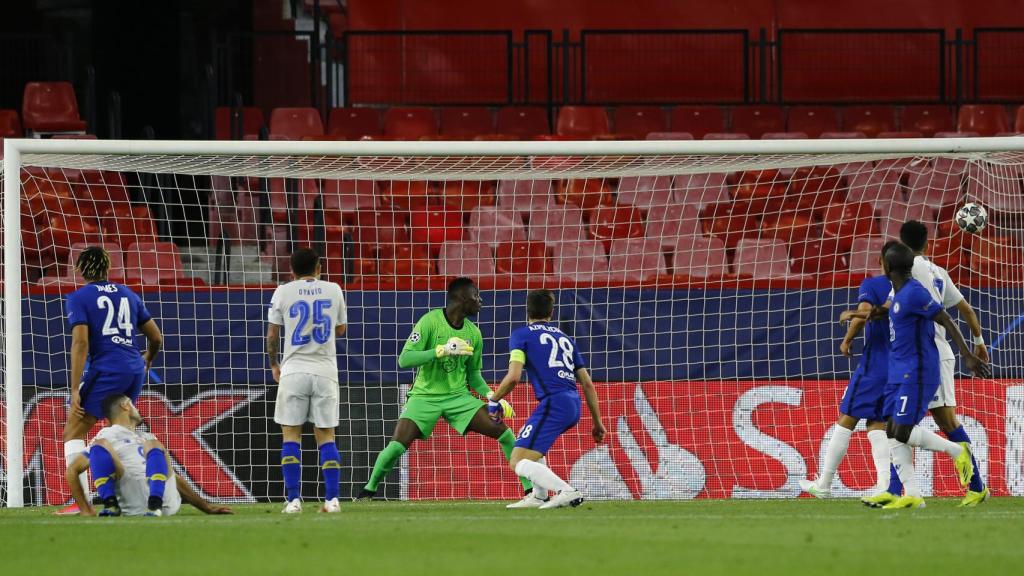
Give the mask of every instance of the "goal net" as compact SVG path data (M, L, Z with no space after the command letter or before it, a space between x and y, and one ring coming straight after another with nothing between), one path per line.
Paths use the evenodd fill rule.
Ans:
M358 491L393 430L414 371L400 369L396 359L418 316L444 304L447 280L468 275L480 285L485 306L476 319L484 338L484 377L495 387L507 366L509 333L524 322L526 293L533 287L557 292L556 323L575 339L597 384L608 436L601 446L589 440L589 414L548 453L549 466L592 498L797 497L800 479L814 477L837 418L839 401L860 355L860 338L850 359L839 353L839 312L855 306L860 280L879 273L880 248L910 218L925 223L931 236L929 257L946 268L980 318L996 377L989 381L958 374L958 414L972 439L984 476L996 495L1024 494L1024 236L1024 140L1007 139L721 142L164 142L8 141L4 168L5 294L0 418L4 505L57 505L68 501L61 436L69 394L69 335L63 298L83 282L71 265L84 246L100 244L111 254L111 278L136 289L165 334L165 349L149 374L139 405L148 427L167 445L176 470L207 498L225 501L281 500L280 433L272 418L276 389L263 352L267 307L274 285L289 279L288 254L296 247L313 246L325 257L324 276L345 286L351 325L339 344L343 497ZM474 435L461 437L441 422L427 442L416 442L378 492L389 498L518 498L522 490L494 441ZM875 483L868 441L858 432L836 477L833 495L858 496ZM917 468L926 496L959 493L950 459L919 451ZM967 201L984 205L990 222L978 235L960 232L952 216ZM303 496L316 499L320 493L316 448L309 434L303 444ZM525 382L510 398L518 414L508 424L518 430L536 403Z

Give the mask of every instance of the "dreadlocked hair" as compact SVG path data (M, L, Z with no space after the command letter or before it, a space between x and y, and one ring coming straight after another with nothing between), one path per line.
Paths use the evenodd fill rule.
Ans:
M94 246L90 246L83 250L79 255L76 262L76 268L86 281L94 281L101 280L106 278L110 265L110 256L102 247Z

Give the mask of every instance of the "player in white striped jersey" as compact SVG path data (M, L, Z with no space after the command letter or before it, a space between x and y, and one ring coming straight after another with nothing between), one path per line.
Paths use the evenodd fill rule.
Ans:
M290 257L294 280L277 288L272 296L268 316L269 323L266 347L274 380L279 384L275 405L274 421L281 425L283 437L281 460L287 500L283 513L301 513L301 430L306 421L313 423L315 437L319 450L319 460L325 488L325 497L321 512L339 512L340 456L334 439L339 417L339 385L336 344L336 338L343 336L347 326L347 311L343 291L339 285L319 279L321 268L319 255L313 249L298 249ZM279 362L282 335L285 343L283 359Z
M928 289L934 298L945 309L956 307L960 315L968 324L974 340L974 354L987 363L989 358L982 333L981 325L975 312L952 281L947 271L929 260L925 255L928 247L928 232L926 226L919 221L911 220L904 223L900 230L900 240L916 254L911 276ZM927 407L941 431L953 442L970 444L970 438L956 417L956 401L954 387L955 357L946 337L946 330L939 325L935 326L937 348L939 352L941 383L939 389ZM989 490L985 485L976 459L973 473L967 493L960 506L974 506L988 498Z

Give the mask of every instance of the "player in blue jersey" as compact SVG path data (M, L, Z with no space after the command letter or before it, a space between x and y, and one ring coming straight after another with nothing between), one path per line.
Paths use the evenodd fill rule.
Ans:
M872 318L888 315L891 345L887 396L885 410L889 419L887 428L892 461L905 489L905 495L883 508L923 508L925 504L916 482L911 447L945 452L953 457L961 485L967 486L973 473L973 464L969 445L965 442L956 444L918 425L925 415L929 403L941 384L939 352L935 342L935 324L942 326L952 337L968 370L978 376L987 377L991 375L991 368L969 349L959 329L928 289L912 276L915 254L905 244L896 244L885 252L885 269L893 287L894 294L890 308L875 307Z
M545 509L579 505L584 499L583 495L558 476L541 461L558 437L576 425L580 418L581 401L577 386L578 380L593 421L592 436L595 442L601 443L606 433L600 414L597 394L583 358L574 341L551 322L555 299L550 290L536 290L529 293L527 299L527 325L514 330L510 337L510 359L508 372L495 392L489 397L488 410L494 420L500 420L502 412L500 401L514 389L521 379L522 370L525 366L536 397L539 403L519 433L509 461L510 466L517 475L528 478L537 486L555 493L546 503L536 490L521 501L508 507L534 507Z
M841 353L849 357L854 339L864 329L864 346L861 359L847 386L839 408L840 415L827 445L820 474L816 480L800 480L801 489L818 498L830 498L832 483L837 470L846 454L853 432L861 419L867 420L867 434L877 475L876 483L871 495L862 500L869 506L881 506L894 500L903 492L897 476L891 473L888 439L885 430L886 425L883 413L885 388L888 376L889 346L888 328L884 319L869 321L844 313L839 320L851 322L840 346ZM885 305L891 288L890 280L883 274L864 279L858 291L858 312L869 313L873 308ZM899 242L894 240L884 245L879 256L880 269L885 251Z
M162 344L161 332L140 298L126 286L108 281L110 257L102 247L91 246L82 251L76 261L76 269L88 284L66 297L67 319L72 335L70 366L71 401L63 433L65 458L68 468L86 449L87 432L104 416L103 400L113 394L125 394L134 403L140 394L145 377ZM147 338L147 350L141 353L133 341L137 330ZM84 493L89 494L86 475L82 473L79 477ZM78 513L75 505L61 512Z

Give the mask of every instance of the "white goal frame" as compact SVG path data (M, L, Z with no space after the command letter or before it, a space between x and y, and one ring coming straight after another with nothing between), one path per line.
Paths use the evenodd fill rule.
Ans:
M65 140L5 139L4 143L3 246L4 309L3 322L6 384L4 402L7 408L6 505L12 508L23 507L23 431L22 337L5 337L22 333L22 315L8 312L20 311L22 295L21 169L25 155L161 156L182 157L198 156L283 157L492 157L496 156L605 158L598 166L584 161L579 170L595 176L679 174L679 167L659 160L675 156L700 156L801 155L802 161L794 160L794 166L805 165L808 156L850 155L893 156L959 154L1024 151L1024 137L978 138L685 141L553 141L423 142L189 141ZM444 165L436 179L483 180L486 173L465 171L456 163ZM712 162L689 168L693 172L736 171L737 167ZM423 173L391 171L386 175L393 180L420 180ZM615 164L614 157L633 157L631 165ZM652 160L649 165L638 164L636 158ZM152 171L160 172L160 162L153 162Z

